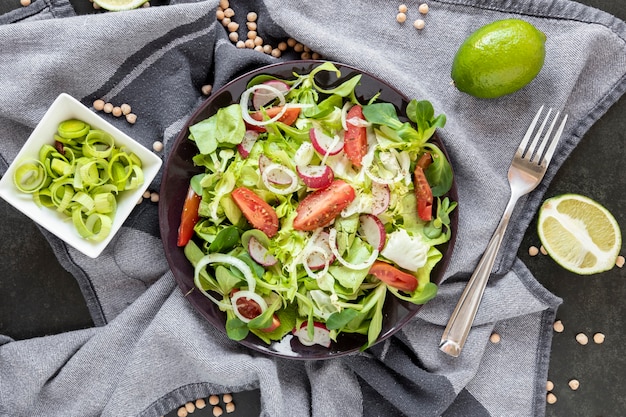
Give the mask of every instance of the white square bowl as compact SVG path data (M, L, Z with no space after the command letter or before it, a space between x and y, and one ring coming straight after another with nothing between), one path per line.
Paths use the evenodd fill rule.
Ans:
M103 119L70 95L62 93L54 101L32 133L0 181L0 196L17 209L46 229L82 253L92 258L97 258L119 230L158 172L162 164L161 158ZM13 179L15 171L20 164L27 160L38 159L39 150L45 144L54 144L53 136L59 124L67 119L80 119L94 128L100 129L113 135L116 145L126 147L141 159L144 176L144 184L137 189L120 192L117 196L117 209L113 218L112 227L108 236L101 241L91 241L80 236L69 217L51 208L38 206L31 195L18 190Z

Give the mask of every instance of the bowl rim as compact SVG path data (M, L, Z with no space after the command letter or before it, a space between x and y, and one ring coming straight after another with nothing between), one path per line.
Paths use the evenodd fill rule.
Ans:
M140 197L147 189L160 170L163 159L95 113L68 93L61 93L55 99L36 126L0 180L0 196L19 211L63 241L90 258L97 258L115 236L131 213ZM14 172L20 164L29 159L35 159L42 145L53 142L52 136L60 122L73 118L79 119L92 126L113 134L116 143L127 147L141 159L144 176L143 186L117 197L117 208L109 235L101 241L95 242L81 237L66 216L46 207L40 207L36 205L31 195L19 191L13 181Z
M205 114L208 108L214 105L218 108L234 103L238 103L238 98L229 92L239 84L246 83L257 75L265 74L274 75L279 69L308 68L309 73L314 67L330 61L342 72L341 79L347 78L344 74L344 70L355 72L363 75L391 93L406 105L409 99L396 88L380 78L366 71L347 64L334 61L309 59L285 61L256 68L236 77L214 92L192 113L177 136L169 154L164 169L160 193L162 202L167 202L169 197L168 180L172 171L182 169L178 165L181 161L175 160L177 152L186 144L197 152L197 147L188 140L189 126L211 115L212 113ZM197 291L193 291L193 277L190 284L176 263L174 252L170 250L168 243L177 232L182 206L182 202L178 206L170 204L159 204L160 230L167 260L179 288L195 310L226 336L224 321L207 312L203 306L208 306L209 310L215 311L217 307ZM359 351L360 345L344 350L330 350L324 347L303 349L303 354L291 351L283 351L283 344L294 336L287 334L282 340L269 345L257 338L252 332L238 343L257 351L273 356L289 359L311 360L336 358ZM431 273L431 281L439 286L449 263L456 240L458 221L458 206L451 215L452 234L443 251L443 259L435 266L438 272L434 281ZM375 344L379 343L393 335L412 319L423 306L408 303L408 312L387 331L380 334ZM447 195L455 201L459 201L455 178L452 188ZM444 144L436 133L433 141L439 145L446 156L450 160ZM215 105L222 99L222 95L230 96L230 102L223 105ZM393 296L392 304L399 305L404 303ZM173 249L180 254L183 248ZM187 268L191 268L191 264L187 261ZM168 223L175 221L175 226ZM202 172L196 168L195 173ZM384 304L389 303L389 297ZM187 185L191 175L187 179Z

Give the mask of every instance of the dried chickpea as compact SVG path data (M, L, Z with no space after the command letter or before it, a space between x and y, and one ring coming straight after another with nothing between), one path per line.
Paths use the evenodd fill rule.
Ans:
M130 113L126 115L126 119L128 123L132 124L136 123L137 117L134 113Z
M120 107L122 111L123 115L127 115L127 114L131 113L131 107L129 104L125 103L120 106Z
M154 151L159 152L161 152L162 151L164 146L162 142L158 141L155 141L152 146Z
M617 257L616 261L616 265L618 268L622 268L624 265L626 261L625 257L621 255Z
M287 41L287 45L292 48L295 47L295 46L297 42L294 38L289 38Z
M244 45L245 47L251 49L255 47L253 39L247 39L244 43Z
M232 21L227 25L227 29L231 32L236 32L239 28L239 24L236 22Z
M255 45L253 49L258 52L263 52L263 47L260 45Z
M499 334L494 332L494 333L491 334L490 338L490 342L496 344L500 343L501 339L501 338Z
M420 30L424 29L425 25L425 21L421 19L416 19L413 25L414 25L415 29Z
M547 255L547 252L543 245L541 245L540 248L540 253L544 255Z
M219 21L223 20L225 16L224 11L223 9L219 8L216 12L216 17Z
M230 7L229 0L220 0L219 5L222 9L226 9Z
M202 86L201 91L203 95L207 95L208 96L212 91L212 85L208 84Z
M245 44L246 43L242 40L238 40L240 41L237 41L236 46L237 48L242 49L246 47Z
M288 47L287 42L283 41L277 45L277 49L278 49L283 52L287 50Z
M232 394L231 394L228 393L223 395L222 400L225 403L231 403L233 400Z
M539 249L535 246L530 246L530 247L528 251L529 255L534 257L535 256L539 254Z
M263 40L260 36L256 36L253 40L255 46L262 46L263 44Z
M406 13L408 11L408 7L404 4L400 4L398 8L398 11L402 13Z
M313 52L312 56L311 57L316 60L321 59L321 55L318 53L317 52Z
M301 56L299 57L303 60L306 60L311 59L311 54L308 52L302 52Z
M554 388L554 383L552 381L548 380L546 384L546 390L548 391L552 391Z
M588 342L588 338L584 333L580 333L575 336L577 342L582 345L586 345Z
M266 44L264 45L263 46L263 52L267 54L271 54L271 53L273 49L271 45L267 44Z
M211 395L209 398L209 404L213 405L217 405L219 402L219 397L216 395Z
M300 53L304 51L304 45L300 43L296 43L293 47L294 51Z
M282 53L280 49L276 48L274 48L270 53L273 57L277 58L281 57Z
M105 103L103 107L103 111L106 113L111 113L114 107L112 103L107 103L109 102Z
M557 402L557 397L552 393L548 393L546 399L547 397L547 401L549 404L553 404Z
M120 107L118 106L114 106L111 112L113 116L118 117L122 116L122 111Z
M143 198L150 198L150 192L151 191L147 190L143 193Z
M222 25L225 27L227 27L229 23L230 24L232 20L230 18L226 17L224 17L221 21Z
M579 381L575 379L573 379L568 382L569 387L574 391L578 389L580 385Z
M200 398L195 401L195 405L197 409L204 409L206 406L206 401L202 398Z
M100 8L102 7L98 4L94 2L95 3L92 3L93 8L96 10L102 9Z
M223 409L219 406L214 406L213 409L213 414L215 417L219 417L220 416L223 414Z
M429 12L429 8L428 4L424 3L419 5L418 10L420 13L425 15L426 14Z
M553 324L553 328L556 332L560 333L564 331L564 326L561 320L558 320Z
M157 203L159 201L160 197L158 193L156 192L152 192L150 195L150 201L154 203Z
M224 16L227 18L232 18L235 14L235 13L233 9L229 7L229 8L224 9Z
M232 31L234 32L229 33L229 40L234 43L238 42L239 40L239 35L236 31Z
M594 343L598 344L602 344L605 340L605 335L602 333L596 333L593 335L593 339Z
M93 106L96 111L102 111L104 107L105 103L104 100L100 99L93 101Z
M180 417L187 417L189 413L188 412L185 407L180 407L177 411L177 416Z
M136 205L140 205L143 201L143 197L141 197L137 200Z
M193 413L195 411L195 407L194 403L190 402L187 402L184 406L188 413Z
M258 36L257 32L252 30L251 30L247 32L247 38L253 40Z
M247 15L247 21L251 22L255 22L256 21L258 16L256 12L249 12Z
M21 6L26 7L30 5L31 4L31 0L20 0L20 2Z
M396 21L399 23L403 23L405 22L407 17L405 13L401 12L398 12L396 16Z
M247 22L246 25L248 30L256 31L258 27L256 22Z
M225 408L225 409L227 413L231 413L235 411L235 404L231 402L230 403L226 403Z

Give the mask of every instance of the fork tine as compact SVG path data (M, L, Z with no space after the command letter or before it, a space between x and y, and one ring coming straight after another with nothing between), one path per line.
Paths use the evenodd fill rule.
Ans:
M525 150L539 118L544 108L544 105L542 105L537 113L534 117L530 125L527 130L523 139L518 148L516 153L516 157L522 158Z
M563 119L553 139L544 156L540 161L540 165L545 166L549 164L554 153L558 142L561 136L568 118L568 115L566 114ZM555 118L553 125L556 120Z
M543 161L542 157L544 149L546 145L550 140L552 132L560 114L560 112L557 112L552 121L549 128L535 153L530 160L530 162L537 160L539 165ZM547 120L544 120L544 126L545 124Z
M538 141L541 137L545 127L549 119L552 112L552 107L548 111L534 137L532 142L529 147L524 157L526 159L531 162L535 156L542 155L536 151ZM549 131L547 135L549 137L550 133Z

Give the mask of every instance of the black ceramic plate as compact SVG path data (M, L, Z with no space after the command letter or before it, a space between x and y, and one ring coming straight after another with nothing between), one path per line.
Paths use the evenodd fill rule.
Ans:
M178 136L165 166L160 193L159 213L161 234L167 259L179 287L186 298L202 316L218 329L225 333L225 314L214 304L198 291L194 291L193 268L177 244L177 233L183 204L190 178L200 170L192 164L192 157L198 153L196 145L188 139L190 126L216 113L218 109L237 102L250 79L260 74L267 74L286 79L293 79L293 73L306 74L324 61L311 61L286 62L260 68L237 78L211 95L190 118ZM266 354L295 359L323 359L337 357L357 350L367 342L365 335L341 334L329 349L318 345L308 347L300 344L297 338L289 334L281 341L268 345L251 333L248 337L239 343ZM335 63L341 74L339 80L325 71L316 77L316 84L326 88L331 88L358 74L362 74L361 84L355 89L360 102L366 102L376 94L380 93L379 100L391 103L396 107L399 115L405 114L409 100L397 90L378 78L352 67ZM378 341L384 340L396 332L416 314L421 307L389 296L385 302L383 325ZM440 283L453 250L457 221L457 209L452 216L452 239L441 249L444 256L432 273L431 280L436 284ZM454 183L449 195L452 200L457 201L456 184ZM443 144L436 136L434 140L445 152Z

